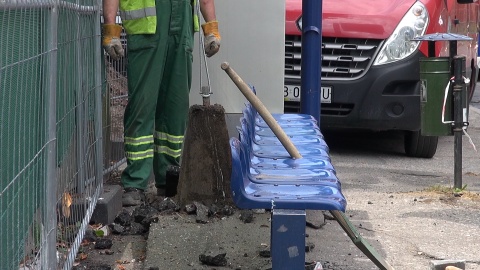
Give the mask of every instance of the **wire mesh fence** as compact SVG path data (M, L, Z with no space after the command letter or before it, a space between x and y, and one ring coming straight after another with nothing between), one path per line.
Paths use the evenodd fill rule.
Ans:
M104 176L113 171L124 162L122 128L123 109L126 104L126 75L122 64L105 59L100 42L101 0L0 0L0 229L0 269L71 269L86 229L103 187ZM106 83L107 77L111 83Z

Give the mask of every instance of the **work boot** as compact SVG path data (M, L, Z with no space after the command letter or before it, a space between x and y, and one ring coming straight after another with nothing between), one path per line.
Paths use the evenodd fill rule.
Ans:
M143 190L135 188L125 188L122 197L122 204L124 207L131 206L135 206L142 205L145 201L145 195Z
M164 196L169 197L174 197L177 193L177 189L179 181L180 167L178 166L173 165L169 165L167 168L166 173L166 181L165 192ZM157 189L157 194L158 192L158 187Z

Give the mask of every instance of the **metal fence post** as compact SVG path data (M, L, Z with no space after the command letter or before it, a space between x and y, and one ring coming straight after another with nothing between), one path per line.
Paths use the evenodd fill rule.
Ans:
M47 160L45 192L45 204L43 225L42 241L44 244L44 252L41 253L42 269L57 269L57 255L56 244L57 230L56 195L57 185L56 172L57 168L56 163L56 148L57 144L56 137L56 109L57 55L58 8L58 3L56 0L50 10L50 14L48 24L49 28L47 49L48 47L48 68L46 69L48 73L48 79L46 84L46 88L48 93L48 107L47 111L48 115L47 131L48 133Z
M101 32L100 27L101 23L100 18L100 12L101 8L102 0L97 0L98 7L96 17L96 21L95 25L97 26L95 32L95 83L96 87L95 94L95 113L97 117L95 122L95 126L96 150L96 181L100 188L100 195L103 191L103 164L104 158L103 135L103 123L102 92L103 80L102 76L103 72L101 72L103 59L101 43Z

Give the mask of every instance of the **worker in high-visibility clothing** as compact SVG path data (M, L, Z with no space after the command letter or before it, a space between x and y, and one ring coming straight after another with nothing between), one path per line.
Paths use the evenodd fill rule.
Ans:
M167 166L179 166L181 152L189 109L189 93L192 79L193 43L194 32L199 30L199 22L196 10L196 0L103 0L103 9L104 23L102 27L102 44L107 53L114 59L122 57L124 53L120 40L121 26L115 23L118 8L127 34L127 48L128 104L125 111L124 122L124 141L127 166L122 174L121 179L124 190L122 201L123 206L133 206L142 204L145 200L145 192L152 167L155 177L155 185L159 196L165 196L166 174ZM202 26L204 37L205 53L209 57L218 52L221 39L216 18L214 0L199 0L200 10L205 22Z

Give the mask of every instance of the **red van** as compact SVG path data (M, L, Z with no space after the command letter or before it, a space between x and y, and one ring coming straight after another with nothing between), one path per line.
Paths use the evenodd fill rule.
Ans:
M321 127L328 129L353 128L373 130L399 130L405 132L404 146L407 156L432 158L437 148L438 136L423 136L420 131L420 105L419 58L428 56L426 42L410 41L415 37L435 33L455 33L471 37L473 41L458 41L457 54L467 56L467 75L472 80L467 90L472 97L477 77L477 69L479 6L477 0L384 0L380 1L366 0L323 0L322 34L321 111ZM284 112L300 112L301 56L302 0L286 0ZM449 41L436 42L437 56L449 56Z

